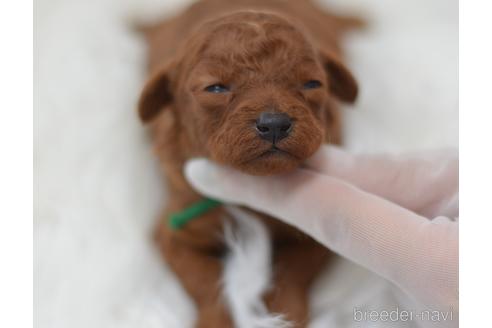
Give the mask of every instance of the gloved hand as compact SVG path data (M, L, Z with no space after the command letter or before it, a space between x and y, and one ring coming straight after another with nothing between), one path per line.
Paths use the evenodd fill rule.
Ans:
M185 171L188 181L201 193L231 203L245 206L271 215L302 230L333 251L365 267L392 282L418 303L434 309L440 308L458 310L458 157L456 152L448 151L405 156L371 155L352 155L332 146L324 146L304 167L286 175L266 177L250 176L230 168L222 167L204 159L196 159L188 162Z

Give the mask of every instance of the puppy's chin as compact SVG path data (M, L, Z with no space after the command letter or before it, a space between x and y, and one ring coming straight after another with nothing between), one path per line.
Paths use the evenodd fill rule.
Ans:
M268 151L252 159L245 162L232 164L232 166L248 174L260 176L276 175L290 172L301 166L302 160L286 152L280 151Z

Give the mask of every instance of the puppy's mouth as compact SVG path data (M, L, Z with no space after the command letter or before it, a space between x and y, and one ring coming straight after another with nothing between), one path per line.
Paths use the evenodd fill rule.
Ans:
M254 175L272 175L286 173L298 168L302 161L300 157L292 153L291 151L277 145L272 145L265 149L259 149L247 159L235 165L237 168L247 173Z
M243 162L242 164L246 164L259 160L265 160L277 158L279 159L283 158L284 159L289 159L300 160L297 156L286 150L278 147L277 145L272 145L271 147L264 151L259 154L256 154L252 157Z
M291 157L297 159L297 157L289 152L276 146L277 145L273 145L271 148L265 151L258 156L257 155L256 159L272 157L273 156L280 156Z

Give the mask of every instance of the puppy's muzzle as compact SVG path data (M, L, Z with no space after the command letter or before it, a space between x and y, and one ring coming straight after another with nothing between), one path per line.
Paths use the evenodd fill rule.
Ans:
M287 114L283 113L262 112L256 122L256 129L258 134L261 138L274 144L288 136L292 130L292 126L293 126L291 118Z

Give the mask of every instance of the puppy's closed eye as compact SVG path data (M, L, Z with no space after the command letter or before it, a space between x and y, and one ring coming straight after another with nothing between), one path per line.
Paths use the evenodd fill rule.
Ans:
M304 90L305 89L316 89L321 87L322 85L322 83L320 81L316 80L311 80L307 82L303 85Z
M220 84L215 84L208 86L205 89L204 87L204 91L211 93L217 93L215 94L228 92L231 90L226 86L225 85L218 83Z

